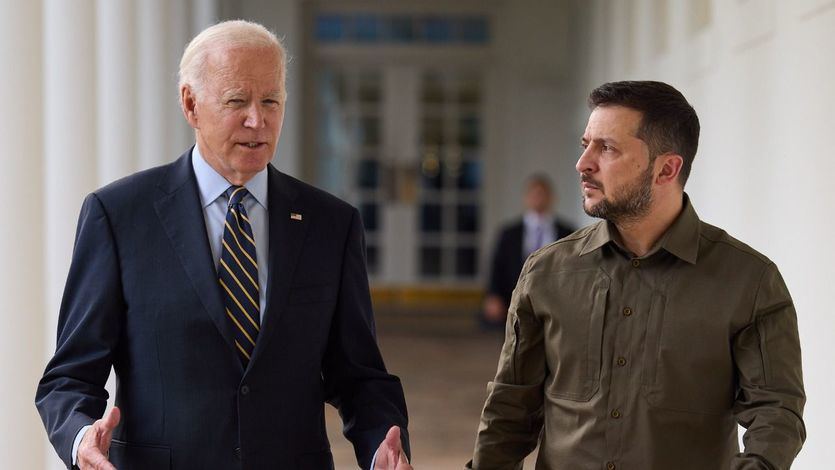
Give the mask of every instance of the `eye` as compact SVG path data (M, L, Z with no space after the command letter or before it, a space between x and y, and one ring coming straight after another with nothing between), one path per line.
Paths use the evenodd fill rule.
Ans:
M266 99L262 101L265 104L273 106L281 104L276 100L274 99Z
M610 152L616 150L610 145L606 144L602 144L601 147L604 152Z

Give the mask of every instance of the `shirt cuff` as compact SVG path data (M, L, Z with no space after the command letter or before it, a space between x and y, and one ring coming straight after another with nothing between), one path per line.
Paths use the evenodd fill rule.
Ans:
M370 469L368 470L374 470L377 454L378 451L375 451L374 455L371 462Z
M73 466L77 466L77 458L78 448L82 439L86 432L93 425L86 425L81 428L77 434L73 443L72 452L72 462Z

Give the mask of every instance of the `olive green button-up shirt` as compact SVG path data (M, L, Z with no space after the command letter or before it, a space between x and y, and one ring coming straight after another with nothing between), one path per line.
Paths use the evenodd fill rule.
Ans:
M647 256L634 257L621 247L615 228L606 221L589 226L532 254L525 264L510 304L505 340L495 380L489 383L471 467L478 470L521 468L520 462L539 444L536 468L556 470L787 470L806 439L802 413L805 401L795 309L788 291L774 263L720 229L700 221L685 194L683 211ZM744 452L738 450L737 423L747 428Z

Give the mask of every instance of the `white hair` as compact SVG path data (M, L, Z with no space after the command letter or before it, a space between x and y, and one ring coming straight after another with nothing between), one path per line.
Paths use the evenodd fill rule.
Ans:
M282 95L286 95L285 85L286 57L286 51L282 43L276 35L260 24L243 20L231 20L218 23L205 29L192 39L186 48L182 56L179 67L179 90L184 86L189 86L194 93L199 93L205 84L206 74L206 66L209 53L213 50L239 48L269 48L274 50L279 57L280 76Z

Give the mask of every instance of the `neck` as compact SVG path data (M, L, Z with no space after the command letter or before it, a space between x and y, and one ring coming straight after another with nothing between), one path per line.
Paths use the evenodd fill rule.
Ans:
M646 255L674 222L683 208L683 195L679 193L663 197L659 197L653 201L653 207L646 215L638 219L614 223L623 244L627 250L639 257Z

